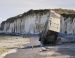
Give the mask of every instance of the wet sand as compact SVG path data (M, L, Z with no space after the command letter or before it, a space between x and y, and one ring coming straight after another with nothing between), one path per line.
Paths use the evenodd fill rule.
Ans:
M18 51L16 53L12 53L5 56L4 58L75 58L75 43L70 43L61 45L53 46L46 46L45 48L47 49L44 51L39 51L42 50L42 46L41 48L40 43L38 40L38 37L32 37L28 39L31 39L31 43L27 44L26 44L24 48L20 48L16 50ZM32 47L33 44L33 49ZM44 48L45 47L43 47L43 48Z

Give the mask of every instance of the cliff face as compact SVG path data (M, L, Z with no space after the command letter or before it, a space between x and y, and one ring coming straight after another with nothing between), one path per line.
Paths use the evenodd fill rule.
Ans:
M31 10L26 13L21 14L17 16L9 18L4 22L3 21L1 25L3 26L1 27L4 32L9 33L14 33L27 34L37 34L41 32L42 32L42 31L44 28L45 23L48 19L49 18L50 10Z
M60 24L61 22L61 27L60 25L61 29L60 29L62 33L69 34L75 34L75 14L68 14L63 16L62 16L61 20Z
M29 11L22 14L18 15L14 17L9 18L5 21L1 23L1 28L0 29L4 32L9 33L13 33L28 34L40 34L38 33L42 32L42 29L43 31L45 27L45 23L49 20L52 22L49 22L49 26L48 26L50 29L51 30L63 33L71 34L69 33L74 34L75 34L75 11L74 10L60 9L46 9L44 10L29 10ZM52 11L54 12L51 12Z
M64 34L75 34L75 11L74 10L64 9L52 9L52 10L61 15L60 22L60 32Z

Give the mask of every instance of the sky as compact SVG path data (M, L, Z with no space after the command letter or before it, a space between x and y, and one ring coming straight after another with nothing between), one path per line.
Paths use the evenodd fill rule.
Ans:
M10 17L17 16L15 15L21 14L31 9L44 9L57 8L61 8L74 9L75 11L75 0L0 0L0 23Z

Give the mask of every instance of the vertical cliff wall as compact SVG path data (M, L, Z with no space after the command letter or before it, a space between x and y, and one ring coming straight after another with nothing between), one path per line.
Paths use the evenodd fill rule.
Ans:
M61 28L61 32L67 34L75 34L75 14L62 14L61 20L60 24L61 22L60 26Z
M31 10L26 13L24 13L20 15L10 18L9 18L4 22L2 30L6 33L14 33L27 34L39 34L41 31L42 33L42 31L44 28L45 23L49 18L50 14L50 10Z
M67 34L75 34L75 13L74 15L75 11L71 10L57 9L46 9L44 10L29 10L29 11L22 14L18 15L14 17L9 18L5 21L1 23L1 27L0 30L6 33L12 33L27 34L38 34L42 32L42 31L45 27L45 24L48 20L49 22L49 26L50 30L56 31L60 33Z

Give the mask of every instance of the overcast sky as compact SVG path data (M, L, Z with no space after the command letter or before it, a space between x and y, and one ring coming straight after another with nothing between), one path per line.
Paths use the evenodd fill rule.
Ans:
M0 22L4 21L5 20L10 17L20 14L27 11L31 9L44 9L47 8L45 9L49 8L47 9L54 8L64 8L75 9L75 0L0 0Z

